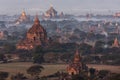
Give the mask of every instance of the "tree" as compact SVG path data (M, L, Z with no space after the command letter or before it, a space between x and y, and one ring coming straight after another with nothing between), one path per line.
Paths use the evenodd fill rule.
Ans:
M39 77L39 75L44 68L40 65L34 65L32 66L27 69L27 73L31 75L31 78L32 76L34 80L35 79Z
M22 80L26 79L26 78L23 73L17 73L16 75L12 75L11 78L11 80Z
M7 55L8 60L9 59L12 59L12 56L11 55Z
M7 61L5 55L4 54L0 54L0 61L6 62Z
M33 61L34 63L38 63L40 64L45 61L44 60L43 54L37 53L33 56Z
M2 72L1 70L0 75L0 80L6 80L6 79L9 75L9 73L7 72Z
M67 62L69 62L72 58L73 60L73 54L71 53L62 53L60 57L61 60Z
M92 46L88 44L84 43L81 43L79 47L80 50L82 54L90 54L91 52Z
M6 53L8 53L12 52L16 50L16 48L14 44L6 43L8 44L6 44L3 46Z
M58 54L50 52L51 53L46 53L44 56L44 60L49 63L54 63L58 61Z
M89 70L90 74L90 80L93 80L95 78L95 74L96 70L94 68L90 68Z
M109 72L110 71L104 70L100 70L99 73L99 78L103 78L107 76Z
M21 61L31 61L32 59L32 54L28 52L23 52L19 54L19 57Z
M43 47L39 46L38 45L35 49L35 53L34 51L35 54L33 54L33 62L35 63L39 63L40 65L43 61L44 63L44 56L43 58L45 51L44 53Z
M104 48L105 42L101 41L96 41L94 48L95 49L95 53L102 53L106 50Z
M39 46L38 45L35 49L35 53L44 53L43 47Z
M90 74L94 75L96 70L94 68L90 68L89 70Z
M72 80L86 80L84 76L77 74L79 75L74 75L72 76Z
M112 74L109 78L108 80L120 80L120 74Z
M105 44L105 42L101 41L96 41L95 46L96 47L103 47Z

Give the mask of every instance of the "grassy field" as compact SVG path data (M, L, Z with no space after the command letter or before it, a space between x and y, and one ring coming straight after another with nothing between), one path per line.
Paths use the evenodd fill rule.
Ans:
M30 62L20 62L18 63L10 63L4 64L0 64L0 71L6 71L10 73L11 74L15 74L19 72L26 74L27 74L26 71L30 66L35 65ZM41 74L42 75L47 75L52 74L58 71L65 71L67 65L61 65L63 64L58 65L57 63L57 65L49 64L45 64L41 66L45 67L44 68L44 69Z
M10 75L15 74L19 72L24 73L26 75L27 75L26 70L28 68L33 65L35 65L30 62L20 62L18 63L14 63L0 64L0 71L6 71L10 73ZM41 74L42 76L45 75L49 75L54 73L58 71L66 71L66 69L67 65L63 64L55 64L57 65L53 64L45 64L43 65L44 69ZM100 70L104 69L105 70L110 70L112 72L116 73L120 73L120 66L114 66L106 65L102 65L88 64L88 67L92 67L97 69Z

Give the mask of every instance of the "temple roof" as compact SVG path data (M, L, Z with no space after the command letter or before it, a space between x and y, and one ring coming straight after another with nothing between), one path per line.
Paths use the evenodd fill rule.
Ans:
M36 17L35 17L33 26L28 30L28 33L33 33L40 32L38 33L42 32L45 32L46 33L45 29L44 29L40 23L38 16L36 14Z
M119 42L117 38L116 39L115 37L114 42L112 46L113 47L119 47Z
M26 14L24 10L21 15L24 16L26 16Z
M16 21L16 24L19 24L23 22L29 22L30 21L28 16L26 15L25 11L22 11L21 15L20 16Z
M24 10L21 14L20 19L24 19L22 20L27 19L27 17L25 12Z
M40 22L38 16L39 15L36 15L34 20L34 24L40 24Z
M57 11L51 6L49 10L48 10L45 12L50 14L51 13L57 13Z
M77 49L75 54L74 57L74 63L79 63L81 59L80 60L80 55L78 51L78 49Z

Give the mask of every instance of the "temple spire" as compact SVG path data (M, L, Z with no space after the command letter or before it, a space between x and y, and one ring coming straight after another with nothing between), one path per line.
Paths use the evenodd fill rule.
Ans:
M53 6L54 5L50 4L50 8L53 8Z
M24 10L22 12L22 16L26 16L26 14Z
M117 38L117 36L114 40L114 42L112 46L113 47L119 47L119 42Z
M26 19L27 18L25 10L22 10L21 16L20 17L24 19Z
M76 49L76 52L74 56L74 63L79 63L80 61L80 55L78 51L78 49Z
M81 58L79 54L78 49L76 49L76 51L74 55L74 61L68 65L70 66L67 67L67 71L69 75L73 75L80 74L80 73L82 69L82 65L83 67L81 60Z
M34 24L39 24L40 23L37 13L34 20Z

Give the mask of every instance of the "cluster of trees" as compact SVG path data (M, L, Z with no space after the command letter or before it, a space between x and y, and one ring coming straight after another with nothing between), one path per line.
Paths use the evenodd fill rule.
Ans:
M116 64L119 65L120 58L119 60L120 54L119 55L120 51L119 48L106 48L104 47L105 43L101 41L97 41L95 44L95 45L93 48L91 45L84 43L80 43L82 44L78 45L71 43L66 43L62 44L58 43L59 44L54 44L53 46L46 48L42 48L40 47L36 48L36 52L34 53L38 56L33 58L35 59L33 60L39 61L38 59L40 59L40 58L44 60L40 60L40 61L51 62L58 62L60 61L65 62L69 62L69 60L72 60L76 49L77 48L79 49L79 53L83 54L81 55L84 56L83 61L87 62L88 63L93 63L95 60L95 63L113 64L116 65ZM114 61L110 63L107 61L111 60ZM109 45L113 44L111 43L113 42L109 42ZM96 56L93 56L94 55ZM99 56L100 55L102 56Z
M31 77L30 78L26 77L23 73L20 73L20 72L11 76L10 77L8 72L0 71L0 80L6 80L9 76L11 80L30 80L28 79L33 80L40 80L40 76L39 76L41 72L41 71L45 68L40 65L34 65L30 67L26 70L27 74L31 75Z
M79 44L71 43L59 43L55 42L50 45L46 47L43 47L39 46L35 48L36 49L30 51L22 50L16 50L15 45L13 44L4 44L2 51L0 51L1 54L8 53L9 54L17 53L19 55L20 61L33 61L34 63L51 62L55 62L55 63L60 61L64 62L68 62L70 59L71 61L75 52L76 48L78 48L80 53L83 55L81 56L86 56L86 57L82 59L88 63L92 63L92 61L96 61L96 63L100 63L101 61L105 63L106 64L110 64L107 61L110 60L114 60L111 64L119 64L120 59L119 58L120 54L119 56L120 51L119 48L115 48L105 47L106 43L103 41L96 41L96 42L94 46L94 47L88 44L84 43ZM101 54L102 56L103 57L95 56L89 56L92 54ZM110 41L106 44L111 45L112 45L113 41ZM1 55L0 56L0 60L4 60L1 57L4 57ZM111 53L113 54L110 54Z
M112 73L108 72L110 71L105 70L101 70L96 73L96 70L94 68L90 68L89 70L90 76L86 75L84 71L82 74L73 75L72 78L72 80L89 80L87 79L92 80L120 80L120 74Z
M6 80L6 79L9 75L9 73L8 72L4 72L0 71L0 80Z

